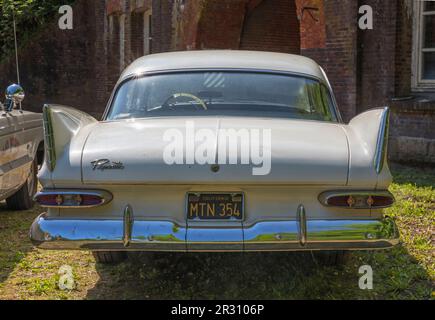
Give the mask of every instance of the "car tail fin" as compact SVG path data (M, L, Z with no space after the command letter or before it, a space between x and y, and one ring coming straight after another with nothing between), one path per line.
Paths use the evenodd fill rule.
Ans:
M349 127L355 134L359 141L350 141L351 144L357 142L361 143L359 147L362 147L366 156L370 157L375 172L379 175L387 162L387 152L389 128L389 121L390 111L388 107L370 110L357 116L350 121Z
M45 105L43 109L44 133L46 160L47 165L50 171L53 171L56 165L56 161L60 156L65 148L77 132L86 126L97 122L97 120L91 116L74 108L58 105Z

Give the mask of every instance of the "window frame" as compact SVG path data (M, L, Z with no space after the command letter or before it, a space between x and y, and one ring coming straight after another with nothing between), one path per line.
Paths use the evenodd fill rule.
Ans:
M115 86L114 90L113 90L101 119L102 122L106 122L121 121L119 120L112 120L108 119L117 95L122 86L127 82L138 78L155 76L156 75L176 74L183 73L220 72L250 73L253 73L277 75L299 77L313 80L319 82L320 85L323 86L328 94L331 103L332 103L330 112L335 119L332 121L320 121L322 122L344 124L333 92L328 81L311 75L293 72L257 69L231 68L185 68L187 69L172 70L158 71L144 72L130 75L120 80ZM316 122L321 120L312 120Z
M424 7L425 1L415 1L413 4L414 17L413 30L413 41L412 64L412 91L435 91L435 80L427 80L423 79L423 54L426 52L435 52L435 48L423 48L424 38L424 16L431 15L435 15L435 11L424 12Z

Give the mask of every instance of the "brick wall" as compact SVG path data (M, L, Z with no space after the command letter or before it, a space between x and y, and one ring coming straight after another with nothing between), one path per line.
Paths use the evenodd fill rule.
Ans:
M174 2L177 0L152 0L152 8L153 14L152 18L153 32L153 48L152 52L155 53L173 51L175 48L172 47L172 36L174 33L172 18L173 19Z
M391 102L390 105L392 110L391 121L390 143L389 148L390 159L396 161L435 164L435 101L421 100L416 98L411 100Z
M412 39L413 35L412 18L412 12L408 2L408 6L404 1L398 1L397 9L396 22L397 29L395 37L396 44L395 61L395 96L400 97L409 96L411 92L411 80L412 72L411 68L412 64Z
M252 50L273 51L300 54L300 35L295 0L191 0L186 2L182 9L177 11L175 37L175 47L180 50L205 49L233 49Z
M324 0L296 0L297 16L300 26L300 36L301 48L302 50L314 48L325 48L326 42L326 25Z
M144 40L145 42L144 35L144 30L145 26L144 25L145 21L143 12L139 11L139 12L136 11L131 13L131 26L130 30L131 34L131 42L130 47L132 56L136 58L140 57L144 55L144 45L145 47Z
M21 82L27 94L23 107L32 111L40 112L44 103L54 103L68 105L85 111L97 117L101 116L116 82L123 68L143 54L144 44L143 19L145 11L153 9L152 25L155 32L153 36L153 52L162 52L171 50L172 32L172 13L174 0L95 0L91 1L77 0L73 8L74 14L74 30L62 30L58 28L57 17L38 33L33 41L20 50ZM16 80L14 57L0 65L0 90Z
M341 1L324 1L325 18L326 28L326 42L324 46L320 42L320 47L316 48L301 49L301 54L310 57L317 61L325 70L328 76L334 91L342 116L346 122L356 115L357 111L356 105L357 95L357 80L356 76L357 72L357 23L358 3L354 0L345 0ZM317 27L321 30L322 26Z
M21 74L22 82L27 94L24 106L27 110L40 111L43 103L59 103L79 108L96 116L100 116L123 67L144 53L144 12L152 9L152 53L176 50L222 48L264 50L303 54L314 59L323 66L330 79L340 109L346 121L368 108L389 105L392 109L390 153L392 160L434 163L435 135L435 98L434 94L416 93L411 91L412 37L412 0L183 0L77 0L74 9L74 30L66 31L59 30L56 18L31 42L20 50ZM368 4L374 8L374 30L358 30L358 7L363 4ZM16 79L14 58L0 64L0 91Z
M105 52L105 45L103 36L105 20L103 15L98 13L105 11L105 0L88 1L84 0L78 0L74 7L74 30L59 30L57 18L47 25L36 37L33 41L19 51L21 78L21 82L26 92L26 98L22 106L28 110L40 112L44 103L56 103L74 106L96 115L104 108L107 100L107 94L105 84L106 73L104 60ZM16 81L14 58L0 64L0 90L4 90L7 85Z
M245 50L258 50L300 54L300 34L299 21L297 17L296 6L295 1L291 0L264 0L253 9L246 14L240 44L240 49Z
M359 5L370 5L373 9L373 30L362 30L358 29L358 89L357 112L360 113L371 108L380 107L388 105L395 94L395 59L396 37L396 25L397 1L373 0L361 0Z

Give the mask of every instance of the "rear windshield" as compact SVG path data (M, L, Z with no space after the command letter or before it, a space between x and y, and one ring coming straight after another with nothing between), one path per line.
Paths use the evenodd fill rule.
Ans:
M133 78L121 84L116 93L109 111L106 120L116 120L138 118L176 116L244 116L267 117L289 118L326 121L337 121L329 90L318 81L306 77L277 74L246 72L185 72L179 73L162 74Z

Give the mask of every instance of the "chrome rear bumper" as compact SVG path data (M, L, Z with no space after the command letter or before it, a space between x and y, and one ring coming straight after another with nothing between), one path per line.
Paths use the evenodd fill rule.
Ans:
M181 227L169 221L121 220L72 220L56 218L49 218L43 213L34 222L31 228L30 235L32 242L38 247L46 249L114 250L167 251L192 252L211 251L290 251L313 250L362 250L385 249L398 244L399 238L397 229L392 221L382 220L311 220L263 221L249 227L240 227L220 228L203 226L187 227Z

